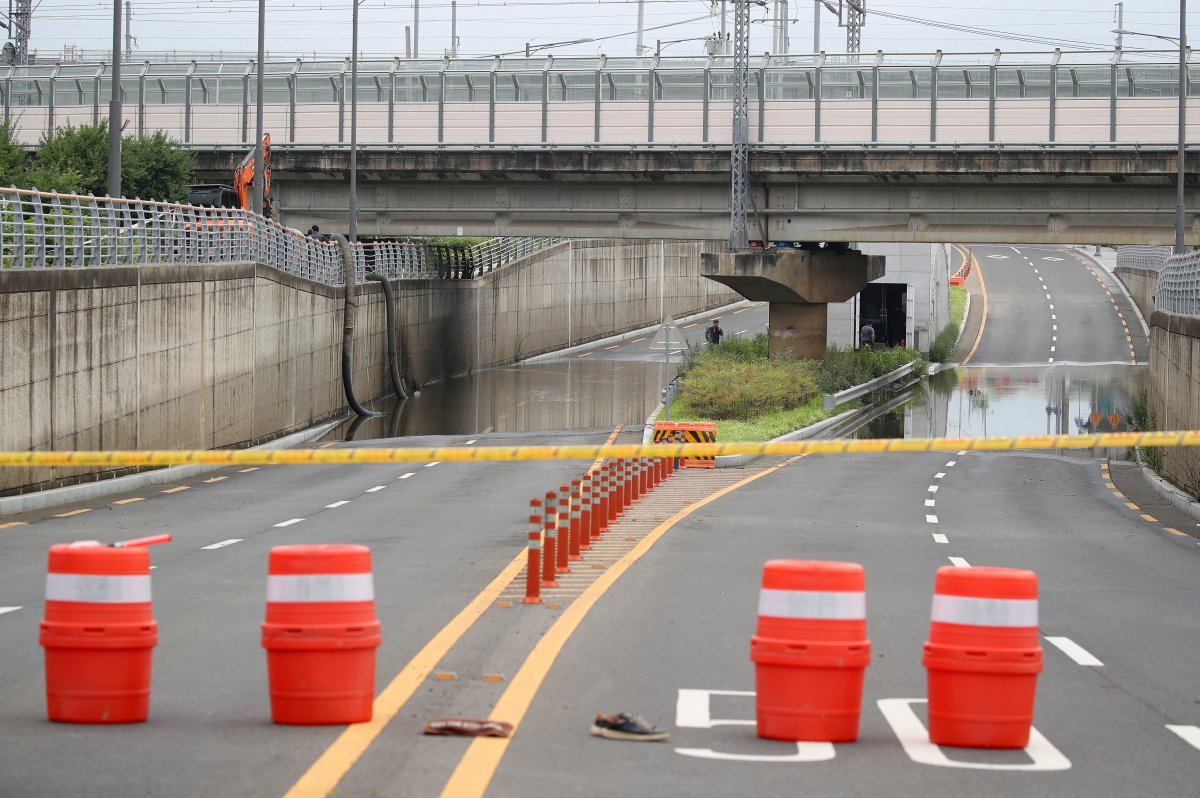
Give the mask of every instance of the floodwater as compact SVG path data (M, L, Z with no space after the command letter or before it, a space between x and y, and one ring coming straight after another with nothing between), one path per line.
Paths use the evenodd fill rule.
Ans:
M858 437L976 437L1050 434L1069 435L1127 431L1129 407L1144 386L1147 372L1145 366L1040 366L1036 367L990 367L953 369L933 376L913 391L911 401L875 420L857 433Z
M642 424L659 405L660 391L675 374L678 358L669 366L663 362L567 358L486 370L422 387L421 394L399 404L392 399L369 406L383 415L357 424L352 420L331 432L330 439L355 440L424 435L462 435L560 430L607 429L626 424Z
M370 407L383 415L369 419L348 421L328 436L336 440L359 440L424 435L448 435L605 429L644 422L659 404L661 388L675 375L676 363L570 357L487 370L423 387L422 393L401 404L391 400L376 403ZM1063 366L1053 367L989 367L953 369L937 374L890 401L853 435L864 438L1010 436L1044 434L1083 434L1127 430L1129 405L1143 387L1147 368L1130 366Z

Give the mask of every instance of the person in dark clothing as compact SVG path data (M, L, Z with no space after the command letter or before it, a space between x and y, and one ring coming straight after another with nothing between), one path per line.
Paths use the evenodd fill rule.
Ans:
M320 226L313 224L307 234L307 236L322 242L327 242L330 240L329 236L320 232L319 227Z
M872 325L866 324L860 329L860 348L868 348L873 349L876 337L875 331Z
M707 329L705 334L707 342L713 346L719 345L724 334L724 330L719 326L719 319L714 318L711 327Z

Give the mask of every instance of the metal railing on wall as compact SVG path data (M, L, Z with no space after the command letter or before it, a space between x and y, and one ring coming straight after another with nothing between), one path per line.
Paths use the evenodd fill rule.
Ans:
M1169 257L1159 271L1156 290L1155 307L1160 310L1177 315L1200 316L1200 250Z
M1116 258L1116 267L1134 268L1157 271L1161 269L1167 260L1173 253L1173 248L1168 246L1129 245L1120 247L1117 251Z
M61 194L0 187L0 269L90 268L160 264L205 264L256 261L296 276L328 285L343 284L341 255L335 243L319 241L269 219L237 209L201 207L144 200L99 198L89 195ZM357 279L361 283L368 271L375 271L390 279L470 279L564 240L555 238L498 238L475 245L432 245L421 242L362 242L354 245Z

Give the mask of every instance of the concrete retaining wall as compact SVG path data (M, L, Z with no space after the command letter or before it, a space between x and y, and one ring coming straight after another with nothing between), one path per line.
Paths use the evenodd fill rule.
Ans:
M256 263L178 266L0 271L0 450L180 449L244 446L301 428L345 411L340 377L343 290L308 282ZM563 244L472 281L406 281L395 284L401 328L401 357L405 379L425 383L652 324L669 314L678 316L736 301L736 294L699 276L699 254L714 243L582 241ZM380 284L360 285L354 361L355 392L362 402L387 395L385 306ZM51 486L95 473L94 469L9 469L0 469L0 493Z
M1155 299L1158 271L1147 269L1119 266L1113 269L1113 274L1123 283L1144 318L1149 320L1155 309Z

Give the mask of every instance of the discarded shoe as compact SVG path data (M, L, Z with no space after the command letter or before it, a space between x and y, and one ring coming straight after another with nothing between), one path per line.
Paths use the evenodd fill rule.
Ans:
M660 741L665 740L669 737L669 733L659 729L638 716L622 712L615 715L598 714L591 728L591 734L598 736L617 740L638 741Z
M506 722L463 718L442 718L426 723L423 728L423 733L429 735L474 736L501 737L508 737L512 731L512 724Z

